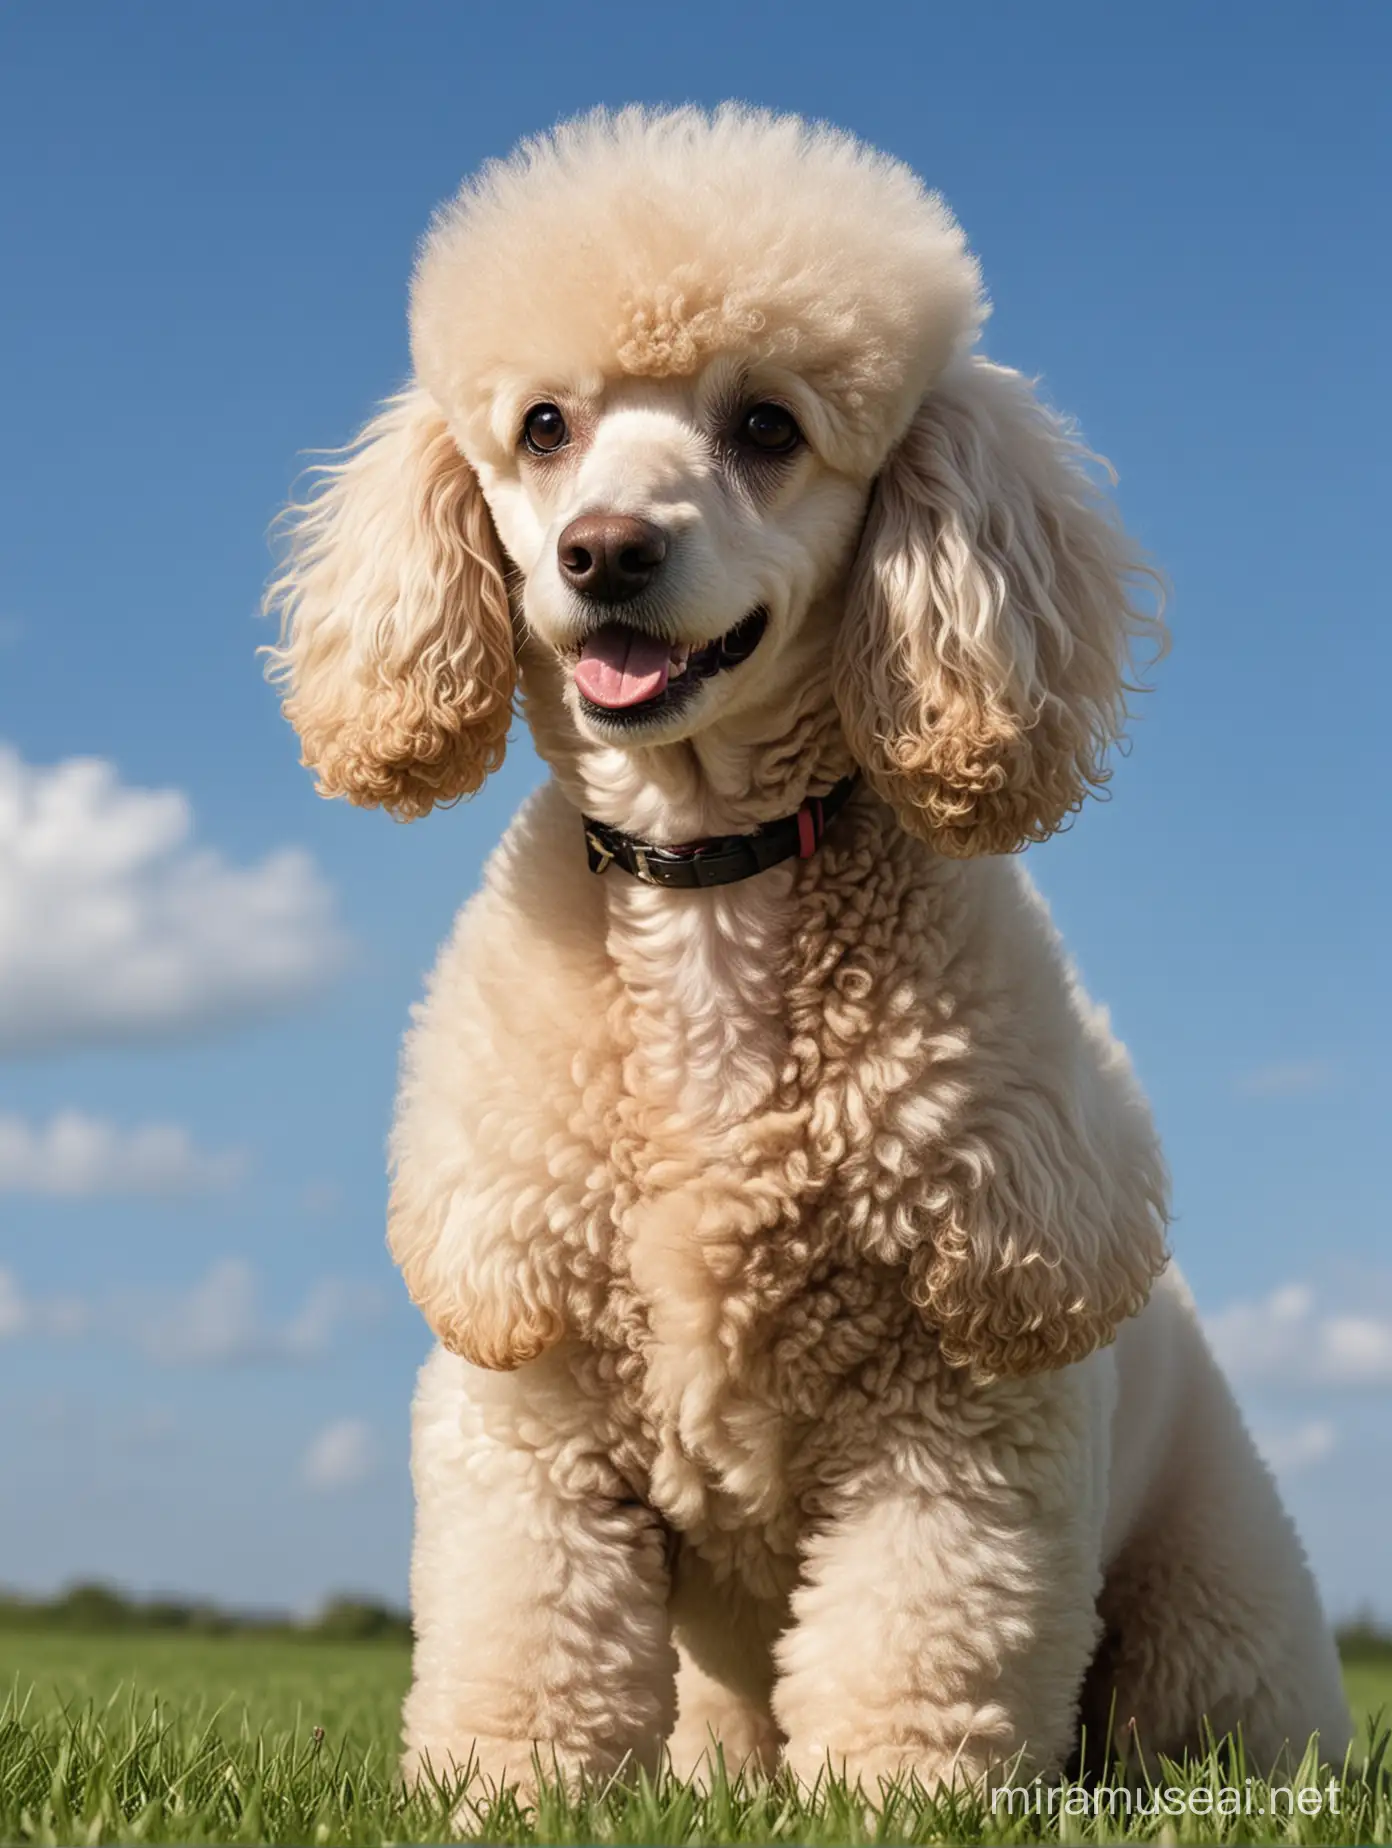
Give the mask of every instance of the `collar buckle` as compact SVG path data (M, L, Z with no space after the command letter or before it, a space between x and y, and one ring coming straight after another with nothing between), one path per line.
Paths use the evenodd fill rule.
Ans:
M593 829L587 826L585 832L589 870L593 873L600 875L605 873L616 857L613 851L606 846Z
M809 797L795 814L765 824L747 834L661 847L586 816L582 819L590 871L601 876L615 862L632 877L651 886L690 889L735 883L793 858L807 860L817 851L829 826L850 797L859 781L858 772L840 780L824 797Z

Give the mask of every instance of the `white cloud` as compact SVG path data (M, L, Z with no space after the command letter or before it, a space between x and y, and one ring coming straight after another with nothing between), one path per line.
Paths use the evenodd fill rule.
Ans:
M13 1275L5 1270L0 1270L0 1339L11 1338L26 1331L28 1310L26 1302Z
M371 1314L377 1305L374 1292L329 1278L312 1286L297 1314L285 1321L273 1321L263 1311L256 1274L244 1260L225 1259L213 1264L205 1278L186 1295L151 1307L139 1301L127 1307L127 1320L139 1347L151 1358L165 1365L222 1366L261 1361L308 1362L327 1352L341 1326Z
M89 1307L78 1299L62 1296L36 1300L27 1295L11 1271L0 1267L0 1340L36 1335L69 1338L84 1334L90 1325L91 1315Z
M124 787L110 763L76 758L46 769L29 766L11 749L0 747L0 1054L26 1054L85 1044L180 1035L280 1008L319 984L341 964L344 949L329 891L306 854L286 848L246 868L231 865L217 852L194 845L191 807L182 793Z
M358 1486L372 1474L376 1461L376 1447L370 1427L361 1419L346 1418L331 1423L318 1433L306 1451L302 1467L302 1477L306 1487L319 1492L331 1492Z
M205 1276L186 1293L156 1297L147 1292L94 1303L71 1297L31 1298L11 1272L0 1268L0 1339L45 1336L106 1338L132 1347L158 1365L209 1367L264 1363L310 1363L328 1352L341 1329L373 1316L381 1305L374 1289L326 1278L311 1287L295 1315L278 1321L264 1311L257 1277L245 1260L225 1259L213 1264Z
M1221 1363L1232 1378L1242 1383L1329 1387L1392 1387L1392 1313L1365 1310L1357 1313L1324 1311L1317 1305L1315 1293L1307 1284L1286 1285L1257 1302L1236 1304L1207 1319L1206 1326Z
M1257 1445L1273 1471L1281 1475L1291 1475L1321 1461L1332 1453L1337 1446L1337 1432L1332 1422L1324 1419L1309 1419L1297 1425L1276 1429L1259 1429L1255 1434Z
M1321 1332L1324 1371L1330 1383L1355 1385L1392 1384L1392 1317L1345 1314L1328 1319Z
M131 1405L120 1400L85 1394L48 1393L26 1402L30 1426L47 1441L137 1453L164 1451L182 1440L184 1432L170 1407L150 1403Z
M1332 1063L1323 1059L1313 1059L1275 1061L1248 1071L1237 1080L1237 1089L1240 1094L1253 1097L1281 1097L1305 1095L1326 1089L1333 1083L1336 1073Z
M305 1185L300 1194L300 1209L311 1217L328 1217L336 1214L343 1204L343 1189L334 1181L319 1181Z
M118 1195L180 1196L224 1189L235 1183L245 1168L245 1158L235 1151L207 1152L196 1147L185 1129L171 1124L148 1124L123 1131L110 1123L69 1110L38 1127L12 1115L0 1115L0 1193L20 1193L72 1198Z

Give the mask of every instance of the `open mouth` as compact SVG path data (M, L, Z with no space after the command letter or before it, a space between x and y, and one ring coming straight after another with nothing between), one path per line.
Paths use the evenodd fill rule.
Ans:
M670 712L690 698L702 683L746 660L758 645L767 625L767 611L760 606L720 638L697 646L672 642L619 622L607 623L584 639L572 671L581 702L589 713L625 725Z

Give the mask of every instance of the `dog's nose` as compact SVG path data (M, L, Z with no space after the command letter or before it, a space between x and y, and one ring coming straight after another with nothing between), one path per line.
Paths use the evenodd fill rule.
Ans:
M624 515L603 513L581 516L565 527L558 540L558 564L563 578L576 592L599 603L616 604L633 599L648 587L666 555L667 541L661 529L649 521Z

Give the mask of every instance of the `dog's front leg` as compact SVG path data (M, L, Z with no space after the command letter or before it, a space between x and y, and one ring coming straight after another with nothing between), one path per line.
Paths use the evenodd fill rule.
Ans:
M471 1798L511 1784L528 1801L535 1793L534 1763L547 1776L607 1775L628 1764L655 1766L674 1717L676 1660L667 1611L669 1580L663 1536L647 1511L614 1495L602 1461L548 1425L546 1393L523 1393L522 1375L488 1375L441 1349L423 1369L414 1415L413 1469L418 1507L411 1585L416 1642L413 1683L404 1714L407 1775L454 1779L472 1762L478 1771ZM562 1368L559 1356L537 1366Z
M1084 1482L1054 1450L1033 1467L1022 1452L1012 1458L1008 1481L987 1479L967 1462L973 1481L931 1490L901 1475L857 1492L841 1516L809 1543L804 1581L793 1597L793 1624L779 1643L774 1713L787 1738L787 1763L809 1784L829 1765L874 1799L882 1779L914 1774L928 1787L943 1783L980 1789L1022 1758L1017 1774L1048 1774L1061 1768L1072 1745L1081 1686L1100 1631L1095 1606L1100 1582L1096 1523ZM1060 1489L1070 1481L1081 1491L1074 1502Z

